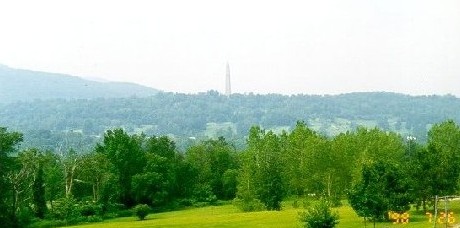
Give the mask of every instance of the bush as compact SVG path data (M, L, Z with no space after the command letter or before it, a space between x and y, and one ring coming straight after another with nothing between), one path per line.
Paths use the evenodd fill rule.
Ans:
M101 214L102 216L102 206L91 202L83 203L82 202L78 203L72 196L67 198L62 198L55 201L54 204L53 209L49 218L56 220L63 221L67 225L77 224L90 221L91 222L101 221L102 219Z
M305 211L299 213L299 220L303 223L305 228L332 228L336 226L339 222L339 217L337 213L331 211L330 206L326 201L323 200L318 203L312 206Z
M343 205L341 200L340 197L335 196L330 198L331 206L334 207L339 207Z
M115 214L119 211L128 209L125 206L125 205L117 203L104 203L106 204L102 204L102 210L104 214L109 213L115 213Z
M50 228L66 226L68 223L64 221L60 220L39 220L35 222L26 227L31 228Z
M34 214L33 210L27 207L23 207L25 208L20 208L22 209L18 212L17 217L20 227L27 227L34 219Z
M131 210L125 209L127 210L120 210L116 212L118 218L119 217L131 217L133 215L133 211Z
M298 200L297 199L293 201L292 206L294 208L298 208L299 206Z
M74 198L70 197L68 198L62 198L55 201L54 204L53 209L51 213L54 218L60 220L65 220L67 221L79 217L79 212L77 209L76 201Z
M177 201L179 205L180 206L189 207L194 205L195 203L196 202L192 199L184 198L186 199L181 199L177 200Z
M302 206L305 210L306 209L310 208L312 204L312 200L308 199L309 198L304 198L302 201Z
M233 201L233 205L234 205L238 208L244 212L248 212L259 211L265 210L265 206L260 200L256 199L244 200L245 199L235 198Z
M102 215L102 205L97 204L90 202L89 202L85 204L80 206L79 210L81 215L86 217L91 216L98 216Z
M213 192L211 186L208 184L197 184L195 187L193 194L193 197L196 201L201 202L213 203L213 202L217 201L217 197Z
M91 216L86 217L86 222L92 223L97 222L102 222L103 220L103 218L99 216L95 215L91 215Z
M210 203L206 202L195 202L193 206L198 208L205 207L210 205Z
M149 206L145 204L140 204L134 207L134 212L136 215L140 220L144 220L147 215L149 214L150 210Z
M118 216L118 214L113 212L107 212L109 213L104 213L103 218L104 219L110 219L117 218Z

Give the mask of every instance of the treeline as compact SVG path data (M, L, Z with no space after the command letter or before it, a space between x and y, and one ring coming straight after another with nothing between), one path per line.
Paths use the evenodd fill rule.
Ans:
M460 99L453 96L412 96L390 93L353 93L333 96L305 95L295 95L289 96L274 94L263 95L247 94L234 94L229 97L222 95L215 91L191 95L172 93L159 93L154 96L141 98L85 99L67 100L63 99L49 100L37 100L33 102L20 102L0 105L0 126L6 126L25 134L23 145L55 150L60 142L69 137L79 136L85 145L96 142L107 129L122 128L131 134L143 132L149 135L172 135L178 147L185 150L190 136L199 139L215 138L223 135L227 140L238 143L238 148L243 144L249 128L255 124L271 130L288 129L293 130L296 120L302 120L319 133L331 136L363 126L370 128L376 126L383 130L416 136L420 142L426 142L426 133L432 124L448 119L460 122ZM79 148L79 141L70 141L72 148Z
M198 142L188 147L185 152L179 152L171 139L165 136L150 136L143 134L130 134L121 129L107 130L103 139L91 152L84 154L74 150L43 151L36 149L16 151L23 138L21 133L8 131L0 127L0 219L7 228L52 220L54 225L63 225L85 221L99 221L108 217L130 215L129 209L138 204L147 204L155 211L176 209L181 207L214 204L233 199L234 205L244 211L265 210L280 210L282 200L288 197L301 200L310 197L324 198L336 204L347 197L359 216L375 220L384 219L388 211L405 212L411 204L426 211L433 196L455 194L459 191L460 161L460 127L451 120L433 125L428 134L427 144L422 144L412 137L405 139L401 135L376 128L369 129L360 127L355 130L340 134L334 137L328 137L311 129L303 122L297 122L292 131L277 134L257 126L251 127L248 134L246 150L239 151L223 137Z

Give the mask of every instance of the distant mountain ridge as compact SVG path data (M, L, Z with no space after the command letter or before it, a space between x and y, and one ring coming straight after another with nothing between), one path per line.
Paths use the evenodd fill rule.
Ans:
M83 99L106 98L141 97L151 96L156 94L158 90L148 87L132 83L120 82L104 82L93 80L88 80L80 77L63 74L51 73L11 68L4 65L0 65L0 103L9 103L17 101L31 101L39 99L43 100L52 99Z
M90 149L106 130L120 127L131 133L144 133L148 135L169 135L183 148L197 140L223 136L242 148L245 144L248 131L251 126L258 125L266 129L279 133L293 129L297 121L303 121L312 129L327 136L332 136L356 129L359 126L370 128L378 127L386 131L396 132L404 136L415 136L418 142L426 142L428 130L435 124L450 118L460 124L460 99L450 95L414 96L383 92L352 93L339 95L294 95L290 96L275 94L264 95L246 94L233 94L228 97L213 90L205 93L187 94L158 92L155 96L142 97L62 100L64 99L37 100L29 102L18 102L7 104L0 104L0 126L26 133L24 147L37 147L51 149L60 143L74 141L74 148L88 145Z

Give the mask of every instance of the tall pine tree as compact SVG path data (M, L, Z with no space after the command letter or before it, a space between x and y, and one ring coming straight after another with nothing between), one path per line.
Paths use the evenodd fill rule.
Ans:
M35 213L37 217L43 219L47 210L45 195L45 191L44 174L43 168L41 164L39 164L38 168L33 185L33 200L35 208Z

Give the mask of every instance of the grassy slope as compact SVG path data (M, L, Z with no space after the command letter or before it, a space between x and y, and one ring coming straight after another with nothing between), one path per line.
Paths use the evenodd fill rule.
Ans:
M302 227L297 218L298 212L304 210L292 208L288 202L286 205L282 211L243 213L239 211L231 205L204 207L171 212L153 214L149 215L145 221L139 221L134 217L112 219L104 222L77 226L73 226L80 228L97 228L102 227L115 228L157 227L230 227ZM338 208L340 219L339 228L347 228L364 227L363 219L357 216L350 206L346 205ZM389 222L383 223L379 223L375 226L380 228L391 227L425 228L432 227L425 215L412 212L410 224L399 224L395 225ZM455 216L458 221L460 209L460 204L458 201L450 204L454 207ZM367 227L373 227L371 223L367 223ZM444 227L442 224L437 227Z

